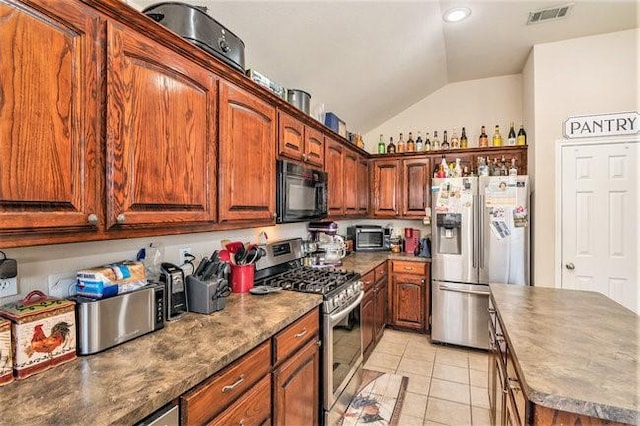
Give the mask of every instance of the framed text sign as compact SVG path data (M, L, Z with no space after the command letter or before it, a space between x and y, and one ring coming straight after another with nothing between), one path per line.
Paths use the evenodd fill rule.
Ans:
M637 112L624 112L620 113L616 113L570 117L564 122L564 136L570 139L592 137L616 136L638 134L640 126L640 114Z

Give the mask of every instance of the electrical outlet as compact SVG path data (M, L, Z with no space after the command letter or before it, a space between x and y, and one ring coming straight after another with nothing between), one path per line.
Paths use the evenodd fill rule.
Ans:
M68 273L50 274L48 277L48 295L55 298L64 299L77 294L75 285L77 281L76 274L75 272L66 272Z
M17 276L12 278L0 279L0 297L4 297L13 296L18 293L17 288Z
M191 248L185 247L186 248L181 248L179 251L179 264L180 266L185 264L187 260L190 260L190 257L186 255L191 255Z

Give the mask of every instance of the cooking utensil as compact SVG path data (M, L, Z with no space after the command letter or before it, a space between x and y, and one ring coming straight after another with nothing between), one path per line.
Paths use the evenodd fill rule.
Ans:
M220 250L219 254L219 258L221 262L228 262L232 259L228 250Z
M244 246L245 245L240 245L237 249L234 254L234 259L236 264L243 264L244 261L246 257L247 251Z

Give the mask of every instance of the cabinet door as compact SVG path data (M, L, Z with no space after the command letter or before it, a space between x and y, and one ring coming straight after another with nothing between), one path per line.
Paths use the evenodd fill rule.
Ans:
M357 199L357 215L367 215L369 207L369 168L367 159L363 157L359 157L357 165L357 193L358 191Z
M402 217L410 217L421 218L425 216L425 208L429 206L429 198L431 177L431 163L428 158L402 159L402 168L403 182L402 189L403 193L402 200Z
M380 339L382 336L386 322L387 302L387 281L385 276L382 280L376 283L375 296L375 331L376 341Z
M373 163L373 179L374 183L373 196L373 215L377 217L396 217L399 213L398 201L399 199L400 183L399 162L396 160L375 160Z
M35 0L26 4L19 1L0 4L0 136L0 232L39 228L89 230L104 222L98 201L97 178L101 167L97 146L101 131L98 115L100 90L98 77L104 66L99 37L101 21L97 13L78 1L55 2ZM47 16L29 4L48 9Z
M278 126L279 130L278 135L278 139L279 155L283 155L295 160L303 161L305 137L304 133L305 127L303 123L286 113L279 111L278 114Z
M305 126L304 145L304 160L307 164L321 168L324 168L324 138L323 133L311 127Z
M109 22L107 29L107 61L107 226L207 221L215 219L215 142L216 81L211 73L151 39L118 24Z
M318 425L319 393L319 353L317 337L310 341L289 359L274 371L274 386L273 425Z
M255 426L270 424L271 408L271 380L270 375L266 376L246 392L220 415L208 423L208 426L223 426L232 425Z
M373 344L375 340L376 316L377 311L376 306L376 291L372 288L367 292L366 292L361 304L362 334L362 338L363 352L365 359L369 356L373 349Z
M344 189L344 213L347 215L358 215L358 189L357 185L358 155L350 150L345 148L343 162L343 175L342 186Z
M220 82L220 97L219 126L220 130L218 187L219 209L219 222L229 221L275 222L275 140L276 134L275 109L255 96L225 81Z
M344 192L343 171L343 159L344 147L338 142L328 138L327 137L325 147L325 170L328 175L328 205L329 215L339 216L344 214Z
M424 305L424 299L425 281L424 277L418 276L399 274L394 274L392 277L393 294L392 319L392 323L397 326L420 330L424 329L425 312Z

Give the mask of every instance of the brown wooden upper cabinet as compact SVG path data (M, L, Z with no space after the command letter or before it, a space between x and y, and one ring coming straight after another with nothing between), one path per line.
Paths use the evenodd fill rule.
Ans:
M357 164L357 190L358 194L357 199L357 214L363 216L368 214L369 208L369 191L370 187L369 182L369 163L366 157L359 156Z
M410 217L421 218L425 216L425 209L430 205L429 201L431 176L431 162L429 158L412 158L402 160L402 208L401 215L406 218Z
M98 96L100 92L98 80L103 61L99 49L99 34L102 21L96 12L78 2L29 1L29 4L17 1L0 5L0 233L15 233L20 231L47 228L51 230L95 230L104 220L100 206L97 179L101 171L97 162L100 133ZM31 4L48 9L46 16Z
M311 127L304 125L301 121L282 111L278 111L278 118L279 133L278 140L278 151L280 156L284 156L320 168L324 168L324 136L321 132Z
M254 223L275 223L275 167L276 109L256 96L222 79L220 85L219 132L219 171L218 178L219 222L240 221Z
M399 207L400 175L400 161L391 159L389 160L374 160L372 163L373 173L373 206L372 210L375 217L396 217L399 213Z
M215 77L210 72L151 39L110 21L107 26L107 196L107 227L143 224L165 224L215 220L215 152L216 136L215 119L217 90Z
M343 166L343 154L346 149L342 144L330 138L326 138L325 149L325 170L328 175L328 210L330 216L339 216L344 215L344 203Z
M359 155L349 149L345 149L343 155L343 178L342 185L344 189L344 215L358 215L358 183L357 179L358 173L358 165Z

